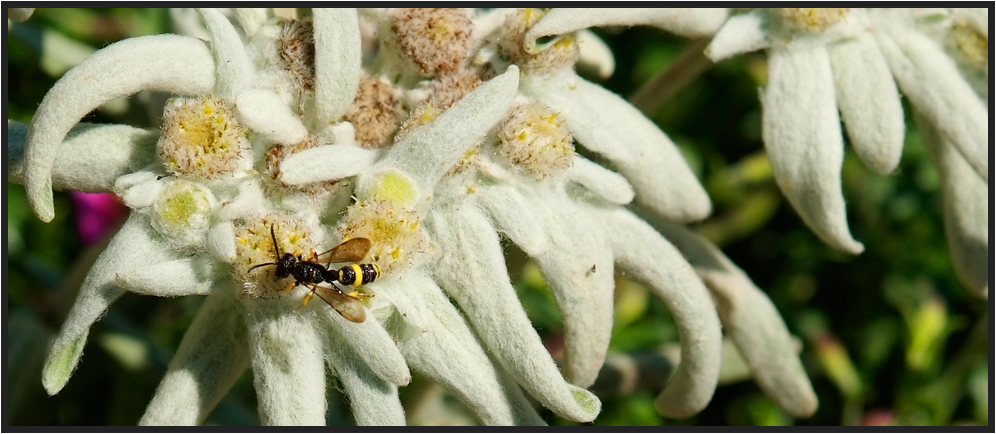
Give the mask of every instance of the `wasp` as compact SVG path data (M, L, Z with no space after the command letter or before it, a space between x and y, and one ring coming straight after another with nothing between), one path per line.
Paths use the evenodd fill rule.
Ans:
M266 266L276 266L275 276L279 278L293 277L294 281L283 291L288 291L297 286L304 286L310 289L300 307L304 307L315 294L347 320L358 323L365 321L365 310L360 298L370 296L354 292L346 293L336 285L337 282L343 285L359 286L373 282L381 275L381 268L375 264L354 264L336 269L331 268L331 263L356 262L362 259L371 247L371 240L364 238L352 238L321 254L315 254L312 250L312 259L305 260L290 253L281 254L277 243L273 226L271 224L271 236L277 261L251 266L249 271ZM329 255L322 265L318 258ZM320 285L327 282L331 287Z

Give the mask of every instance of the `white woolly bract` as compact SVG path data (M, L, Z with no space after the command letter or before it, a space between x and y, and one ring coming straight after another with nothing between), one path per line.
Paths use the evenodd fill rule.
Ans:
M235 108L242 122L253 131L261 134L271 141L283 145L291 145L306 139L308 131L299 119L284 102L282 98L273 91L265 89L250 89L239 94L235 100Z
M866 33L855 38L844 40L828 46L833 72L837 103L852 146L865 165L880 174L889 174L898 166L902 151L905 129L902 107L892 74L872 34Z
M411 380L409 369L402 354L395 343L385 329L374 319L372 315L368 315L363 323L355 323L348 321L328 306L319 301L315 301L318 306L316 317L324 327L330 328L330 332L344 337L338 345L348 347L349 356L364 364L366 369L381 380L385 381L395 386L407 386ZM340 353L340 357L346 357L347 353Z
M955 64L934 41L923 35L888 22L892 17L886 15L878 19L884 31L874 33L900 88L912 104L933 127L937 129L944 139L950 141L982 179L988 182L989 153L991 146L989 139L989 123L990 117L986 108L970 86L959 73Z
M207 251L217 260L223 263L230 263L236 258L236 252L234 227L230 220L223 220L214 224L208 231L206 239Z
M206 94L214 87L214 63L211 54L203 42L193 38L173 35L154 35L123 40L100 50L68 72L50 89L36 111L26 140L25 155L25 186L32 209L42 221L50 221L54 216L51 172L60 150L59 145L73 126L84 116L108 100L145 90L188 95Z
M157 137L157 131L137 128L125 125L107 125L80 123L70 130L65 139L58 147L59 157L54 163L51 174L53 190L72 190L90 192L102 192L111 190L117 177L137 171L155 160L154 144ZM8 182L23 182L24 170L24 146L29 124L8 120L7 149L7 170Z
M769 42L766 27L767 13L761 9L731 16L718 31L704 51L705 55L714 62L718 62L734 55L760 50L769 47Z
M263 425L302 425L325 426L326 400L326 387L323 343L319 335L318 324L304 316L293 311L287 303L254 299L243 297L244 313L243 317L248 331L251 363L260 418Z
M52 395L60 391L69 379L78 362L84 346L90 327L124 291L115 284L115 277L118 271L131 268L141 267L174 259L175 255L162 242L151 227L148 217L138 213L132 213L122 227L92 265L80 288L78 295L51 349L42 372L42 382L47 392Z
M615 264L622 272L643 283L664 302L670 311L678 328L681 347L681 362L668 384L658 397L655 404L664 416L680 419L690 417L701 411L711 399L718 381L721 346L720 323L708 292L681 254L656 231L645 222L626 210L595 210L602 220L607 238L611 241Z
M481 138L504 117L515 94L519 76L518 68L513 65L504 73L486 82L464 97L429 123L419 127L393 146L384 157L359 178L358 194L362 196L374 180L365 173L375 174L394 168L410 176L424 194L428 194L447 170L461 158Z
M268 8L233 8L234 18L242 30L242 34L248 39L252 37L263 25L268 18L269 13Z
M989 282L991 261L989 245L990 211L989 205L990 195L989 186L972 171L963 155L921 115L917 113L916 120L931 158L940 172L944 210L945 231L955 270L962 283L978 296L987 299Z
M535 215L534 205L515 188L501 184L477 187L473 197L482 210L492 221L496 229L514 242L521 249L530 256L535 257L546 253L550 248L549 238L545 229Z
M335 144L315 147L298 152L284 158L280 165L280 181L288 185L302 185L316 182L337 180L359 174L376 162L381 152L347 144Z
M565 377L574 385L588 387L594 383L605 360L612 333L614 305L606 301L612 299L615 287L612 247L600 222L594 217L559 193L536 189L534 195L529 196L535 217L549 238L551 247L546 253L534 256L563 316L564 338L564 350L563 369Z
M528 52L535 50L537 39L547 36L564 34L591 27L616 26L651 25L686 37L699 37L711 35L717 31L726 19L728 12L726 8L601 8L597 9L579 8L556 8L551 10L535 25L526 34L524 46Z
M459 399L486 425L544 425L543 421L529 405L521 405L515 398L522 395L517 385L504 383L498 369L492 362L464 318L450 302L432 279L420 272L406 274L403 278L381 281L379 293L390 298L398 313L390 322L392 334L397 337L399 347L412 368L429 379L442 385Z
M806 224L825 242L833 247L852 254L860 254L864 246L853 239L848 228L840 175L843 159L843 140L841 135L829 55L823 47L799 47L789 46L775 48L769 51L769 83L761 93L763 109L763 137L777 184Z
M595 396L586 390L570 385L561 377L557 368L525 314L510 283L499 238L486 218L471 208L463 209L457 207L446 212L434 212L431 221L431 232L440 247L441 256L435 264L433 273L440 285L467 315L477 334L492 355L525 390L542 404L562 417L581 422L592 421L597 415L602 405Z
M115 276L115 283L121 288L127 291L145 295L165 297L172 297L192 295L207 295L212 289L217 278L215 274L214 264L206 258L196 256L187 258L135 267L119 271Z
M220 287L205 300L193 322L186 332L175 355L170 362L167 371L139 423L144 426L178 425L198 425L202 423L231 388L249 365L249 348L240 305L233 296L234 289L229 282L226 286Z
M358 358L351 351L357 348L348 342L359 342L363 337L353 335L348 329L338 329L330 333L323 334L326 351L326 360L330 369L338 379L349 399L350 408L357 426L402 426L406 425L405 412L399 399L397 385L388 382L373 372L365 360ZM381 331L391 344L398 356L402 356L382 328ZM324 316L323 312L317 312L316 315ZM373 321L368 318L368 323Z
M229 103L233 103L236 97L251 85L254 70L241 38L229 19L218 10L213 8L200 8L196 10L201 14L211 40L211 50L216 60L215 75L215 93Z
M591 161L582 157L575 156L573 165L565 174L566 179L582 186L597 197L611 204L622 205L627 205L634 199L635 193L626 178Z
M558 111L578 144L610 160L632 185L636 192L636 202L674 221L685 222L701 220L711 212L711 203L705 191L674 144L655 124L622 98L600 86L588 82L567 69L557 75L524 77L522 91Z
M312 12L314 21L315 61L315 108L316 122L320 128L336 121L346 112L352 103L357 91L361 75L362 48L359 27L359 18L355 9L339 8L314 8Z
M582 30L577 33L577 42L579 49L579 60L577 66L579 70L588 71L601 80L605 80L613 75L615 68L615 63L614 56L610 47L593 32L589 30Z
M721 251L697 234L676 224L655 220L654 225L688 260L713 294L726 335L731 338L762 390L784 409L795 417L804 418L810 417L817 409L818 401L793 344L793 340L775 307L763 291L756 287L746 274L732 263Z

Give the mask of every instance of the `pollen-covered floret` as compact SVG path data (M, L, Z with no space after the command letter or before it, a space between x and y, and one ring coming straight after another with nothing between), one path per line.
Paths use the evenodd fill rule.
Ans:
M417 128L430 122L438 117L440 112L430 100L417 106L409 115L399 128L394 140L397 142L401 140Z
M237 120L233 110L220 99L212 96L193 98L174 98L166 104L163 117L162 133L157 144L158 155L165 165L167 171L171 173L209 179L216 179L233 172L239 168L244 152L248 150L250 145L246 135L246 130Z
M459 68L455 70L438 76L430 83L430 100L435 108L442 110L447 109L464 96L480 86L483 82L476 72L472 69L468 68Z
M517 107L507 119L500 124L498 136L499 140L497 154L513 166L538 178L542 178L561 173L572 165L574 153L573 139L558 114L548 107L538 102L533 102Z
M416 211L395 201L387 200L367 200L358 202L349 207L337 230L342 240L361 237L372 240L372 247L363 262L375 263L386 271L407 267L413 264L412 255L428 251L430 242Z
M314 85L315 63L315 48L313 22L311 18L305 18L296 20L290 20L283 23L280 40L280 56L285 66L292 74L302 88L307 89L312 89Z
M215 201L211 192L197 183L181 180L168 181L160 192L152 206L152 225L168 239L178 241L184 244L191 244L197 241L199 235L203 234L209 225Z
M281 291L294 282L292 277L278 279L275 275L276 266L259 267L249 272L250 267L261 264L277 262L278 258L274 248L270 230L272 226L279 248L280 255L288 253L306 260L310 258L313 251L318 248L318 236L308 223L288 216L276 215L268 215L235 221L236 258L232 264L232 276L241 285L243 294L253 298L272 298L284 296L288 293Z
M503 34L499 41L498 47L501 54L512 63L517 65L525 71L536 70L546 71L574 65L579 59L580 53L574 33L557 36L555 40L543 45L539 52L534 54L525 51L524 46L525 33L547 13L539 9L527 8L518 10L507 17L503 29Z
M428 75L434 75L440 72L454 70L469 57L470 39L472 25L469 10L456 8L400 8L396 12L391 26L397 37L397 43L402 52L417 65L422 72Z
M391 144L390 139L397 130L399 125L400 101L391 85L376 77L366 77L361 80L354 102L343 118L354 126L356 142L367 148L377 148Z
M787 26L796 30L808 32L819 32L827 29L843 21L850 12L850 8L780 8L779 14L783 21Z
M954 22L948 35L948 44L949 50L960 63L976 71L986 71L988 66L988 39L973 26L963 19L959 19Z

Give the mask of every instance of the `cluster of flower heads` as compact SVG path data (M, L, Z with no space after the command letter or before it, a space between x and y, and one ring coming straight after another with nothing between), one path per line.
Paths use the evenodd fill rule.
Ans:
M826 44L867 44L867 35L831 31L855 20L890 12L758 11L729 17L726 9L583 10L313 9L306 16L282 17L267 9L202 10L173 16L205 36L157 35L129 39L104 48L64 75L46 96L29 126L8 121L13 164L7 176L25 183L34 212L45 221L53 218L52 189L115 192L134 211L94 264L45 364L42 381L50 394L65 386L83 351L89 328L124 291L161 296L208 295L140 423L147 424L200 424L247 367L252 369L261 420L266 424L325 424L327 373L339 380L359 424L405 424L397 392L414 370L446 387L486 424L539 424L543 422L527 396L566 419L587 423L597 417L601 402L588 390L604 362L611 334L615 269L641 281L669 307L681 334L681 362L656 404L667 417L688 418L708 405L718 381L723 332L737 345L759 385L793 416L808 417L818 405L785 326L768 298L714 246L680 225L705 218L712 209L707 195L671 140L627 101L576 74L576 65L611 74L611 54L586 27L605 25L653 25L690 38L718 34L708 53L714 57L771 46L773 75L765 97L765 134L780 185L808 223L831 244L842 237L834 205L840 182L822 172L840 161L840 131L836 151L822 141L832 134L806 126L815 121L829 128L834 95ZM303 259L351 238L368 238L373 245L362 262L379 264L384 276L364 289L365 322L351 323L320 301L300 306L310 290L260 264L277 261L276 251ZM564 317L565 357L558 368L526 316L507 275L501 236L535 259ZM160 130L76 123L106 100L142 90L171 93ZM924 121L936 128L942 169L949 167L957 198L965 173L956 166L975 162L975 132L950 126L954 117L923 107ZM911 80L929 81L918 71L935 65L903 51ZM956 35L946 47L969 53L974 39ZM950 218L948 233L973 224L975 219ZM805 99L828 104L795 105L803 90L820 93ZM779 78L780 64L795 74L810 73L800 80ZM599 164L574 153L578 145L608 164ZM886 159L895 154L873 147L866 155ZM922 98L950 98L948 93L927 89ZM850 136L856 123L843 113ZM973 65L970 53L958 67ZM914 31L898 23L893 32ZM872 112L862 105L855 116Z

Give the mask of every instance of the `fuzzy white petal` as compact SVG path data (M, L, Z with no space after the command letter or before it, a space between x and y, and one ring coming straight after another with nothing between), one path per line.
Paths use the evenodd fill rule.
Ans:
M614 73L615 67L615 63L614 56L609 46L596 35L592 32L588 30L582 30L577 33L577 40L579 51L578 69L589 71L598 78L604 80L609 78Z
M148 217L137 213L132 213L122 227L95 261L82 284L76 299L51 349L43 369L42 380L46 391L51 395L59 392L69 379L80 358L90 327L124 291L114 284L115 275L119 270L148 265L175 259L169 249L158 239L158 235L151 227Z
M398 344L410 366L424 376L444 386L467 406L486 425L542 425L543 421L531 407L521 405L521 401L515 400L514 392L522 393L516 390L509 392L497 367L493 364L462 316L450 302L431 278L420 273L411 273L400 279L381 281L379 293L391 298L399 316L388 324L395 324L392 331L398 338Z
M211 39L200 16L194 8L169 8L170 26L172 32L182 35L204 40Z
M898 166L902 152L905 127L900 97L890 70L873 36L868 32L855 38L844 40L828 46L835 84L836 95L840 113L852 145L857 154L868 167L880 174L888 174Z
M556 8L551 10L535 25L526 33L524 45L527 51L533 51L536 44L536 40L545 36L564 34L592 27L619 25L627 26L640 25L651 25L683 36L699 37L713 34L722 25L728 14L727 9L717 8L602 8L598 9L586 8Z
M249 88L253 78L254 70L251 61L240 36L231 22L216 8L201 8L196 10L201 14L211 39L211 48L216 61L216 67L215 94L227 102L232 103L238 95Z
M377 377L396 386L406 386L411 380L409 369L402 354L394 341L387 332L372 316L368 315L364 323L354 323L345 319L327 306L320 306L319 318L334 334L349 337L339 344L348 346L354 357L364 364Z
M701 220L711 212L711 203L705 191L673 142L651 121L625 100L600 86L587 82L569 69L555 75L523 78L523 91L559 111L565 120L565 124L579 144L611 161L632 185L636 192L636 202L674 221L685 222Z
M199 257L191 257L173 261L163 262L120 270L116 275L115 282L119 287L128 291L146 295L165 297L173 297L191 295L206 295L211 289L216 278L213 264L205 258Z
M928 149L930 156L940 172L944 210L945 231L954 266L960 280L977 295L983 298L988 298L988 289L992 262L988 242L990 215L989 207L990 193L987 183L976 176L962 154L958 152L952 143L931 126L927 120L917 113L917 123Z
M766 48L770 45L765 28L766 24L766 12L761 10L731 16L715 35L703 53L711 60L718 62L734 55L755 51Z
M127 125L106 125L82 123L74 127L59 146L59 158L55 160L51 173L52 185L55 190L71 190L91 192L105 192L111 190L117 178L145 167L155 160L155 143L158 137L158 131L135 128ZM28 124L8 120L7 151L8 181L23 182L24 163L23 158L25 140L27 135Z
M888 31L875 34L900 88L909 99L911 103L938 132L958 149L980 177L988 183L989 151L991 147L988 124L991 119L986 108L971 87L959 73L956 65L932 39L913 31L902 29L897 26L884 26Z
M34 12L35 8L7 8L8 12L8 19L12 21L19 22L23 22L27 20Z
M648 289L664 301L675 321L679 331L681 347L681 362L667 386L656 399L656 406L666 417L687 418L701 411L711 399L718 381L722 339L719 320L715 308L707 290L681 254L656 231L645 222L625 209L597 211L603 220L606 233L611 242L616 264L622 272L648 285Z
M131 208L136 209L148 207L154 203L163 187L164 183L159 180L156 172L148 171L142 171L119 177L115 182L114 191L120 196L124 204Z
M308 132L304 125L276 93L267 89L250 89L239 94L235 101L235 107L243 123L252 130L261 134L273 142L283 145L291 145L303 141L307 136Z
M233 8L233 10L236 21L240 26L247 39L253 36L262 26L268 18L267 8Z
M444 214L436 213L430 220L434 235L441 248L442 256L435 266L434 275L442 287L467 315L479 337L492 355L520 385L542 404L562 417L579 422L590 422L596 417L602 405L596 397L586 390L571 385L564 380L526 315L509 280L499 238L488 220L469 206L465 211L458 208Z
M348 345L350 341L364 342L363 338L347 331L345 335L339 335L344 330L337 330L331 333L326 333L327 359L330 368L338 378L348 398L354 419L358 426L402 426L406 424L405 413L398 396L398 389L396 385L385 381L379 376L374 374L364 362L352 352L357 347ZM317 315L326 316L323 312ZM325 322L324 317L320 321Z
M56 157L60 154L59 145L73 126L84 116L108 100L146 90L187 95L199 95L209 93L214 85L214 62L205 44L197 39L174 35L157 35L127 39L104 48L66 73L48 92L36 111L26 140L25 155L25 185L33 211L42 220L48 222L54 217L51 174Z
M372 165L380 157L380 152L351 145L324 145L302 151L289 156L280 163L280 181L289 185L299 185L317 182L341 179L361 173Z
M359 86L362 57L358 15L356 9L340 8L313 8L315 52L315 106L317 121L321 126L333 123L345 114L354 99Z
M549 235L551 247L548 252L535 258L563 317L564 335L564 351L563 368L565 377L573 384L587 388L593 384L606 357L612 332L613 318L613 304L605 301L612 299L615 287L612 247L599 222L565 197L538 189L532 201L536 216L545 232Z
M430 192L445 173L480 139L495 125L504 118L516 93L519 76L518 68L513 65L504 73L486 82L462 98L432 121L418 128L392 147L386 155L368 172L375 173L396 168L414 178L418 186L426 193ZM365 184L364 176L359 181L358 188L361 194L370 186Z
M498 231L509 238L527 254L534 257L546 253L550 247L549 240L544 230L534 216L532 209L533 205L514 188L506 185L479 186L474 196L477 203L490 218Z
M696 270L713 294L726 335L731 338L762 390L783 408L795 417L808 418L817 410L818 401L796 351L790 334L776 309L764 292L757 288L747 275L735 265L720 251L699 235L676 224L657 220L654 225L678 248Z
M798 48L790 46L769 50L769 84L761 93L763 109L763 134L765 144L778 186L804 221L824 242L837 249L856 255L863 251L863 245L852 238L848 227L840 173L843 162L843 145L829 56L824 48Z
M248 343L240 306L232 296L233 288L227 287L214 291L205 301L193 322L184 335L183 339L153 397L139 423L144 426L157 425L196 425L201 424L249 366Z
M626 178L591 161L575 155L573 166L567 170L565 175L567 179L582 186L597 197L611 204L624 205L628 204L633 200L635 193Z
M232 200L222 203L217 213L217 218L221 220L230 220L258 213L266 207L266 200L260 184L260 180L251 178L240 184L238 192Z
M229 263L233 262L236 256L236 240L234 232L234 227L231 221L227 220L223 220L211 226L207 235L207 250L215 259L225 263Z
M324 425L326 409L326 386L323 347L316 324L294 311L287 303L256 300L244 300L245 319L251 350L251 361L260 419L263 425Z

